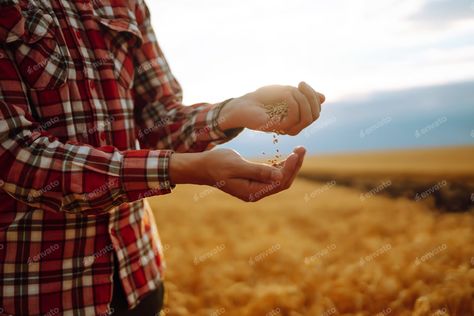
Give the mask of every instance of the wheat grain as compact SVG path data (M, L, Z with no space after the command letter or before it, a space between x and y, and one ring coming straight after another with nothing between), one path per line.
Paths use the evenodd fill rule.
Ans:
M263 107L270 120L274 124L283 121L288 115L288 105L286 101L282 101L276 103L263 105ZM281 167L281 164L279 160L281 156L279 148L276 148L276 153L273 157L268 159L267 162L272 165L277 167ZM277 146L278 142L279 142L278 135L284 134L284 130L272 128L270 131L274 133L272 143ZM265 155L265 153L262 154Z

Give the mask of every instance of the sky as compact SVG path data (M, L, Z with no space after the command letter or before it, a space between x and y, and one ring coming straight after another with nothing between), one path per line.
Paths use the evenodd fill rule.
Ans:
M379 91L430 85L474 78L474 0L334 0L330 1L304 0L147 0L157 37L175 75L184 88L184 103L215 102L249 92L267 84L287 84L294 85L303 80L325 94L330 102Z
M324 152L399 147L444 145L474 142L474 105L474 97L470 90L474 88L474 0L225 0L147 0L158 40L174 74L184 89L184 105L202 102L219 102L230 97L237 97L269 84L283 84L296 85L303 80L327 96L321 117L312 128L328 126L335 129L335 133L308 133L304 131L299 136L281 140L289 147L302 142L311 152ZM247 131L228 145L247 155L259 154L246 143L258 141L270 142L271 137ZM394 120L370 136L351 139L351 134L357 134L389 117ZM436 124L436 129L421 137L414 137L415 131ZM401 129L407 130L405 136L398 136ZM406 112L405 116L398 113L398 107ZM324 141L318 139L317 135L324 135ZM435 101L430 95L438 95ZM351 116L357 119L346 121ZM396 103L397 98L404 103Z

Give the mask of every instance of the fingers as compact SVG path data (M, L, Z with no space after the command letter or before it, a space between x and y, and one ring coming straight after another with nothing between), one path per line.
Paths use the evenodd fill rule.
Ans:
M321 100L320 95L317 94L309 85L304 82L301 82L298 87L299 91L301 91L309 101L312 112L312 115L313 121L319 118L321 109Z
M313 122L313 116L311 107L310 103L305 95L295 88L292 92L294 98L297 102L299 107L299 112L300 114L298 123L296 125L292 126L288 129L288 135L296 135L303 129L309 125Z
M264 183L271 183L275 181L281 181L283 177L282 171L278 168L266 164L260 163L255 163L244 160L241 166L238 166L239 169L237 177L239 178L252 180Z
M243 171L242 174L250 175L255 179L243 177L236 178L232 178L227 181L225 186L221 189L237 197L242 200L249 202L255 202L265 197L279 192L289 188L293 182L303 162L305 151L304 147L298 147L288 157L284 162L282 162L281 168L272 167L267 165L268 168L261 168L262 164L249 163ZM268 174L273 172L276 168L280 172L280 176L276 179L271 181L263 181L261 180L268 179Z
M291 175L287 180L285 177L286 181L287 182L282 182L283 189L288 189L291 185L296 177L303 164L304 158L306 151L304 147L298 147L294 149L294 153L298 156L298 160L292 174Z
M259 199L267 196L272 195L287 189L290 187L303 163L304 157L306 150L302 147L298 147L288 157L282 164L282 169L283 177L280 181L276 182L272 182L272 184L265 184L267 185L260 184L255 187L260 189L254 191L255 193L251 196L254 202L258 196Z
M313 92L313 93L317 95L321 105L322 104L326 101L324 100L326 100L325 95L320 93L316 91L309 85L305 83Z
M287 134L293 136L298 134L302 130L319 118L321 110L321 105L325 100L325 96L317 92L310 86L304 82L300 82L297 88L293 88L291 92L293 99L296 100L299 111L298 121L288 125L286 129Z

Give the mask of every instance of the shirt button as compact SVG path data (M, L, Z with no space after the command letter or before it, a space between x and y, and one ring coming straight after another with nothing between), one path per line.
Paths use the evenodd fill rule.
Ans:
M90 80L92 81L89 81L90 88L93 90L95 89L95 85L94 81Z
M81 30L76 30L76 35L79 40L83 39L82 38L80 31Z
M104 131L100 133L100 137L102 141L105 141L106 137L106 135Z

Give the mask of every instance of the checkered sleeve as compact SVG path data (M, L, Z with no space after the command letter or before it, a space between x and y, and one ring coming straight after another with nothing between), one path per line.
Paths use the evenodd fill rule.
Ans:
M16 199L31 206L42 209L56 211L97 213L106 211L120 204L140 199L147 196L169 193L171 189L168 173L168 163L172 150L134 150L120 151L111 145L97 148L87 145L67 142L63 143L47 132L45 127L35 121L29 108L24 85L18 76L16 69L4 50L0 47L0 121L0 188Z
M137 20L143 40L141 46L134 51L135 75L133 90L136 112L136 119L138 127L138 138L143 148L168 148L181 152L195 152L207 150L218 144L226 142L238 135L243 129L235 129L223 131L218 128L218 121L226 118L219 116L220 109L225 106L225 102L217 104L200 103L189 106L182 105L182 90L178 82L171 72L169 66L159 45L150 22L150 13L144 1L138 0L135 11Z

